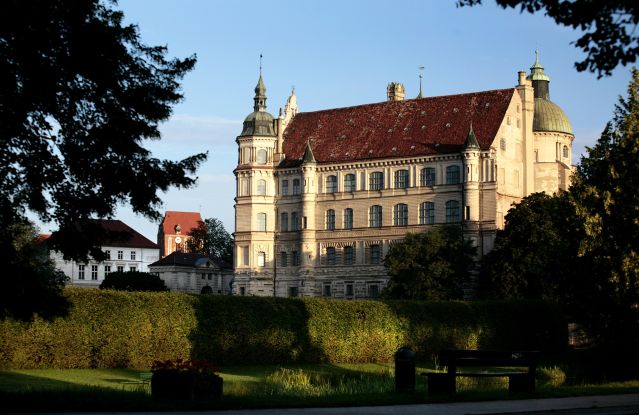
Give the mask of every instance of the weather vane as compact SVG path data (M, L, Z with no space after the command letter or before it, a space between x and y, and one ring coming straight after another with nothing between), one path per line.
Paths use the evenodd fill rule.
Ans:
M262 60L263 56L264 55L260 54L260 62L259 66L260 76L262 75Z

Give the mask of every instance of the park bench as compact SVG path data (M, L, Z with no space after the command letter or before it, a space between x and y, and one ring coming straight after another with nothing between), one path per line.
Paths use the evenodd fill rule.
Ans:
M533 392L535 388L536 369L539 352L533 351L495 351L473 350L443 350L438 354L439 366L447 366L447 371L443 373L430 372L420 374L428 377L428 388L429 394L447 394L454 395L456 390L456 377L509 377L509 392ZM526 367L527 371L513 369ZM472 367L478 370L467 370Z

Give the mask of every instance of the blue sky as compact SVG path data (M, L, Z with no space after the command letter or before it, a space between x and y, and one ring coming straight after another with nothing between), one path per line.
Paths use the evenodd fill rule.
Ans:
M237 158L236 136L240 133L242 120L252 111L254 88L259 75L259 55L263 54L263 75L267 90L269 112L276 116L294 85L300 112L385 101L386 85L391 81L405 83L407 98L418 95L418 66L424 66L424 94L432 96L514 87L519 69L528 71L534 60L535 49L539 49L540 60L551 79L550 88L551 99L563 108L572 123L575 134L573 163L578 163L585 146L592 145L610 119L619 95L624 95L630 78L630 68L618 67L611 77L598 80L595 74L576 72L573 62L584 59L582 53L570 44L579 37L573 29L558 26L550 18L501 9L489 0L483 6L457 9L454 0L423 1L413 0L376 1L352 0L294 1L124 0L117 6L125 12L126 22L138 24L144 44L168 45L170 56L181 57L197 54L198 63L183 81L184 101L175 107L173 118L162 126L163 139L145 145L158 157L177 160L198 152L209 151L209 160L200 168L198 186L190 190L172 190L162 195L165 210L200 211L204 218L215 217L221 219L229 232L233 232L235 183L233 173ZM116 216L155 242L158 225L122 206Z

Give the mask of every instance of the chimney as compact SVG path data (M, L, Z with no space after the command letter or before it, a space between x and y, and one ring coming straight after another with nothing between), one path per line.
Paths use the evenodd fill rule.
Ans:
M404 84L392 82L387 85L387 97L388 101L400 101L404 100L405 94L405 89L403 85Z

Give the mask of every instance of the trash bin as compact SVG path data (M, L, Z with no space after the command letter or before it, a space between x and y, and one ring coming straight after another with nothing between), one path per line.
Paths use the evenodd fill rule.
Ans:
M415 354L409 347L404 346L395 353L395 382L396 392L413 392L415 389Z

